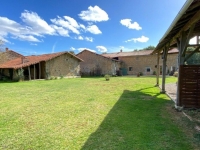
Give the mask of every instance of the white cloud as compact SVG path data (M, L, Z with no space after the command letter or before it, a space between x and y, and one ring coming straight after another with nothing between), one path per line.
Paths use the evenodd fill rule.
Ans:
M63 28L64 27L59 27L55 25L52 25L52 27L56 30L58 34L65 37L69 37L69 33L68 30Z
M121 24L129 28L130 29L140 30L143 28L141 27L140 26L137 22L131 23L132 20L130 19L122 19L120 22Z
M30 12L26 10L21 14L21 17L22 21L28 25L32 30L30 30L30 33L34 35L34 34L38 36L43 34L47 34L51 35L55 34L55 29L50 26L47 22L38 16L38 14L34 12Z
M66 16L63 17L65 18L62 18L58 16L57 18L53 19L51 19L51 22L66 29L71 31L72 32L76 34L80 34L79 30L78 30L80 27L76 21L76 20L73 19L73 18Z
M86 29L86 31L87 31L93 34L101 34L102 33L96 25L90 25L92 26L88 26Z
M126 41L124 42L129 42L134 41L135 43L138 42L142 42L143 43L148 41L150 39L148 37L142 36L138 38L133 38Z
M91 42L93 42L93 38L91 37L85 37L85 40Z
M95 47L99 50L97 51L103 52L107 52L107 48L103 46L97 46Z
M77 50L73 47L71 47L70 50L74 51Z
M80 40L84 40L85 39L81 36L78 36L79 41Z
M78 48L79 53L80 52L84 50L88 50L92 52L96 53L96 51L88 48Z
M89 9L85 11L81 11L81 14L80 12L79 16L82 20L87 21L98 22L105 21L109 20L108 14L103 10L97 6L91 7L93 6L89 6L88 8Z
M19 35L15 37L12 38L17 39L24 41L37 42L42 42L40 40L31 35Z

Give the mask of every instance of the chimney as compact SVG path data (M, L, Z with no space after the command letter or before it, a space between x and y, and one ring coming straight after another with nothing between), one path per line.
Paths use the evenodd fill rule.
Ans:
M26 58L22 57L21 58L21 63L23 64L24 63L24 59Z
M5 48L6 53L9 49L7 48Z
M122 49L119 51L122 52Z

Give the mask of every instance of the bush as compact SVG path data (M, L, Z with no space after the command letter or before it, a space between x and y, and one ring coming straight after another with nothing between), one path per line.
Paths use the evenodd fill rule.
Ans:
M110 80L110 75L107 74L104 76L107 82L108 81Z
M156 75L156 71L153 71L153 75Z
M53 76L51 76L50 79L51 80L55 79L55 77Z
M173 76L176 77L178 77L178 72L174 72Z

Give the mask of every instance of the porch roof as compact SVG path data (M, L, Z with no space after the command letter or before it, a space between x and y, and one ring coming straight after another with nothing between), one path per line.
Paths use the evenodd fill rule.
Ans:
M177 43L176 41L177 39L183 31L188 31L192 24L196 23L192 34L193 37L199 35L200 31L200 1L198 0L187 0L180 11L179 12L174 20L166 32L160 40L158 44L152 54L158 53L159 52L163 50L166 45L170 44L170 48L175 47L177 47Z
M39 55L35 56L37 55L27 56L23 56L12 60L4 63L0 65L0 68L10 68L17 69L29 66L35 64L36 64L43 61L47 61L59 56L63 55L64 54L68 54L72 56L80 61L84 61L83 60L76 56L68 52L57 52L59 53L47 54Z

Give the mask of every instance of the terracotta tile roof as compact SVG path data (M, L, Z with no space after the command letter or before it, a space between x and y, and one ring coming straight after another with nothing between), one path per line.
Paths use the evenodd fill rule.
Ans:
M36 64L43 61L47 61L59 56L60 56L67 53L68 54L72 55L74 57L80 61L84 61L83 60L76 56L68 52L57 52L59 53L47 54L35 56L34 55L32 56L20 57L12 60L0 65L0 68L12 68L16 69L29 66L35 64ZM23 64L22 62L23 60Z
M140 50L138 51L124 52L110 53L103 54L101 55L109 58L122 57L134 56L138 56L151 55L153 51L154 50ZM175 47L174 49L171 50L167 53L178 53L178 51Z
M0 55L0 64L2 64L13 59L15 59L19 57L23 57L24 56L14 51L10 50L6 50L5 52L1 52Z
M120 57L135 56L145 55L149 55L154 51L152 50L139 50L141 51L135 51L127 52L123 52L111 53L103 54L101 55L109 58Z
M97 55L101 57L105 57L104 58L112 60L112 61L121 62L118 60L114 59L113 60L111 56L110 59L109 57L95 53L85 49L86 50L84 50L77 54L77 56L82 53L86 51L87 52L89 52L93 54Z

